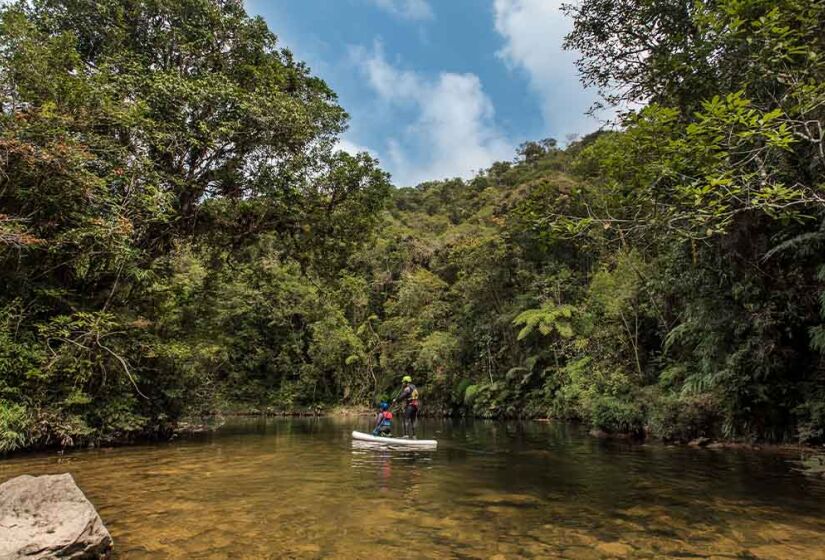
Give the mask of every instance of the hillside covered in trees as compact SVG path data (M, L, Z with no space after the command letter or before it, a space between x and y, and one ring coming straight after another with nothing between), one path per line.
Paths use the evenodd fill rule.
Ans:
M587 0L568 10L576 25L567 42L581 53L581 76L619 110L620 126L559 146L553 139L523 143L512 161L496 163L470 180L454 179L394 190L376 160L335 150L348 118L330 89L278 45L262 20L248 17L237 0L70 2L43 0L3 8L0 33L0 451L39 445L75 445L168 434L180 417L233 409L295 410L337 404L362 405L390 395L402 374L412 375L424 394L425 413L577 419L600 429L678 439L706 436L814 443L825 440L825 84L825 3L806 0L723 0L715 2Z

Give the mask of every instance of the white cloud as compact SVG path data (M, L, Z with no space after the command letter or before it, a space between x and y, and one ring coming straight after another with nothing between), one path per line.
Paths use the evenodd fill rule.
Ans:
M410 185L427 180L457 176L466 177L498 160L509 159L513 152L512 146L495 125L493 105L485 93L478 77L470 73L463 74L443 72L436 78L429 78L413 71L399 69L386 61L380 43L372 51L362 48L353 49L353 55L380 101L397 115L409 113L413 115L411 123L389 139L387 146L387 163L397 184Z
M372 157L377 157L377 154L370 148L345 138L340 138L337 143L336 148L345 152L351 155L356 155L361 152L368 152Z
M578 54L563 49L562 45L565 35L572 29L572 23L561 11L562 0L494 0L495 29L505 40L505 46L497 53L510 67L526 71L531 88L540 98L543 117L549 133L562 140L569 133L587 133L597 128L599 124L597 120L584 114L597 98L596 91L582 90L574 63Z
M427 0L369 0L371 3L395 16L414 21L421 21L434 19L434 13Z

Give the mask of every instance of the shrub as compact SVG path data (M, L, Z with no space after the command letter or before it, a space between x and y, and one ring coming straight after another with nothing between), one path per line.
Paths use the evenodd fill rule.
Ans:
M0 453L7 453L23 447L28 443L31 426L31 418L25 406L4 401L0 401Z
M593 427L607 432L641 434L644 426L644 413L640 404L629 397L617 397L609 395L600 395L590 400L590 419Z
M825 402L818 400L808 400L794 410L798 418L798 434L800 443L809 444L815 444L825 441Z
M721 419L717 401L710 394L691 395L687 396L673 393L663 393L657 391L649 393L649 416L648 427L651 435L670 441L687 441L701 436L710 437L717 435Z

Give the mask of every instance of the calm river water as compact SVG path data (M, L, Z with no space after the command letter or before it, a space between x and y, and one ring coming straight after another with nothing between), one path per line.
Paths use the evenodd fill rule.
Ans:
M0 462L0 482L17 475L70 472L95 506L115 539L116 559L249 559L382 558L394 559L639 558L696 558L825 559L825 481L797 473L793 455L766 452L692 449L596 440L573 426L553 423L517 423L424 421L420 435L439 439L439 450L414 452L356 447L350 441L350 430L367 425L366 419L237 419L215 434L164 444L20 457Z

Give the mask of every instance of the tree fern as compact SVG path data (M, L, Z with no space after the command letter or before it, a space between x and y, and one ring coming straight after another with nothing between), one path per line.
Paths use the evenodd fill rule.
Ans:
M563 338L570 338L574 336L572 321L576 308L569 304L557 305L550 303L539 308L526 310L521 313L513 320L513 324L522 327L517 337L518 340L523 340L537 329L543 336L549 336L555 332Z

